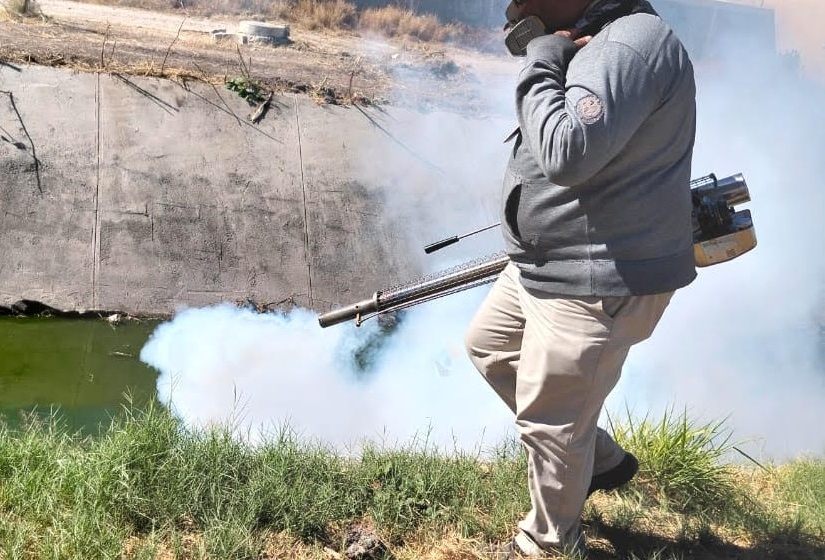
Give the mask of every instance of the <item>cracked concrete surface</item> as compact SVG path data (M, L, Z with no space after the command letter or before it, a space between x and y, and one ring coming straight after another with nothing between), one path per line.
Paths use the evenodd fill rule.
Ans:
M251 300L264 306L286 302L321 311L367 297L374 291L427 272L433 263L423 261L422 243L459 232L461 217L478 226L496 220L491 202L497 191L503 162L484 154L506 155L500 144L510 122L494 119L473 119L445 113L421 113L372 107L321 106L300 94L277 94L266 117L256 126L245 119L251 108L236 94L207 84L78 72L44 67L0 65L0 286L0 306L21 299L37 300L62 310L113 309L138 315L171 313L180 306L200 306L225 301Z

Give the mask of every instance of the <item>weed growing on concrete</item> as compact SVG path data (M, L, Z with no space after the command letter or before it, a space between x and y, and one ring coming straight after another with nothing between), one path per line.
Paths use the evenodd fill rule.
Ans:
M250 105L254 105L260 103L264 100L265 88L254 81L244 77L237 77L225 82L226 87L231 91L235 92L241 97L247 101Z

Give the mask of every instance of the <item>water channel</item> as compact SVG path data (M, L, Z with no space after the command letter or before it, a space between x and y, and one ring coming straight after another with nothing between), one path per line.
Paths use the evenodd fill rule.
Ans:
M102 425L107 426L113 416L120 413L129 400L138 408L144 405L155 395L158 372L140 361L138 354L159 322L128 320L113 322L102 319L80 319L37 317L0 317L0 416L10 426L18 425L25 412L47 413L54 409L69 430L93 433Z

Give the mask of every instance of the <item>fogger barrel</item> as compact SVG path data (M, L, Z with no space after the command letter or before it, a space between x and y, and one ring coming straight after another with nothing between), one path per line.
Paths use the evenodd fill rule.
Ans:
M500 253L487 260L472 261L429 277L388 290L374 293L372 298L319 315L318 319L321 327L326 327L355 319L356 325L360 325L362 321L377 313L383 313L400 309L488 283L493 281L509 262L509 257Z

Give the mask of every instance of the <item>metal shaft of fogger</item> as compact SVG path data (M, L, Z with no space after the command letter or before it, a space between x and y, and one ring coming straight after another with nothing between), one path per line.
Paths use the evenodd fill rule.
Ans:
M360 324L361 318L384 311L401 308L417 300L424 300L438 297L442 294L462 289L464 285L469 287L477 282L481 282L499 273L509 260L504 256L471 266L459 271L443 273L433 278L425 279L419 282L382 292L375 292L371 298L318 315L320 327L326 327L355 319L356 324ZM501 223L496 223L465 234L453 236L425 246L425 253L431 253L455 243L464 238L498 227Z

